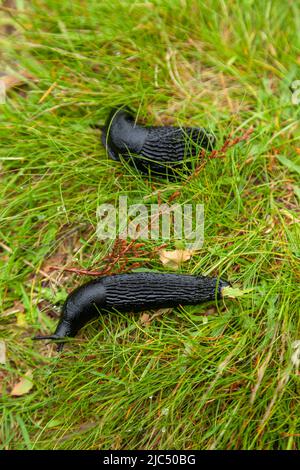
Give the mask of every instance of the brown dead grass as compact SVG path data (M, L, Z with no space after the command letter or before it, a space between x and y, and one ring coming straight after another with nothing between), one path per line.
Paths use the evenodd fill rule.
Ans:
M213 108L217 112L221 112L225 109L233 115L250 109L251 105L251 101L247 95L244 86L237 76L218 71L212 66L207 66L204 61L192 59L189 60L180 53L173 49L166 52L166 64L169 78L168 89L172 88L172 93L163 114L157 109L153 109L150 104L148 111L153 114L159 124L174 124L178 121L176 117L183 109L183 102L185 108L191 116L199 114L199 109L205 111ZM205 46L200 43L200 50ZM273 79L272 86L276 86ZM190 47L195 47L194 42Z

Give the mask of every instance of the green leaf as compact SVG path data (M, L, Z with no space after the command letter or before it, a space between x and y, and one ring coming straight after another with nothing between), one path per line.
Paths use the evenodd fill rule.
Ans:
M240 297L254 290L253 288L243 289L237 288L239 287L234 288L229 286L222 288L222 296L224 297L233 298Z
M64 423L63 422L61 419L56 419L52 418L46 425L45 427L48 428L52 428L60 426Z
M298 165L293 161L289 159L282 155L278 155L277 157L280 162L291 171L298 172L296 173L300 174L300 165Z

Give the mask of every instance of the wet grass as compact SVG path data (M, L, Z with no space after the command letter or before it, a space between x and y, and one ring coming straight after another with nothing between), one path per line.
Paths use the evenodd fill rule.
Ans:
M8 449L299 449L299 367L295 353L299 332L299 230L300 158L299 105L292 104L290 83L299 77L299 9L296 3L263 2L171 1L136 2L122 1L88 1L60 2L48 0L25 3L7 20L16 28L13 35L0 37L2 60L10 70L29 71L38 81L29 79L26 86L9 90L5 104L0 105L1 215L1 299L0 336L6 347L6 363L0 367L1 392L0 446ZM103 203L117 204L119 195L127 195L130 203L167 203L177 191L176 203L205 204L205 243L182 267L181 272L222 276L238 287L254 289L242 297L201 306L180 308L155 317L145 325L139 315L108 313L84 328L60 356L52 345L32 343L32 335L54 331L60 306L68 291L88 278L60 271L49 271L49 265L72 266L88 269L103 269L103 261L114 243L96 239L96 208ZM100 142L100 131L92 126L103 123L112 106L130 105L147 124L205 125L217 135L219 148L228 134L239 135L254 127L250 139L229 149L224 158L210 160L193 178L183 175L181 181L150 180L108 158ZM126 267L141 263L144 268L165 271L158 256L150 253L165 240L146 240L141 258L136 250L126 253ZM11 396L12 388L29 369L33 374L33 388L20 398ZM173 240L166 242L169 250L179 245ZM124 266L116 262L114 272Z

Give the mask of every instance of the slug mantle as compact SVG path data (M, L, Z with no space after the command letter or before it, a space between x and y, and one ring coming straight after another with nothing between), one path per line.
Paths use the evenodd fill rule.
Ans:
M116 161L123 159L138 170L144 173L151 172L158 176L175 176L178 169L187 168L191 167L190 159L197 156L201 148L212 150L215 144L215 137L204 128L184 127L158 126L144 126L137 124L132 112L127 108L114 110L111 112L102 131L102 142L111 158Z

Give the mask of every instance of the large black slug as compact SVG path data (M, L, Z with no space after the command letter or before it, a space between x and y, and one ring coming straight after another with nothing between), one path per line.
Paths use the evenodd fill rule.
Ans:
M54 334L47 336L37 336L33 339L41 340L45 339L58 340L67 337L74 337L82 326L105 310L115 309L121 312L138 312L151 309L174 307L180 305L194 305L222 297L222 289L229 285L227 282L213 278L189 275L156 273L147 272L145 273L134 273L113 275L95 279L77 288L69 294L63 306L61 318ZM58 349L63 349L61 342Z
M130 164L143 173L151 172L158 176L175 176L178 169L183 167L183 162L186 161L186 167L189 168L190 164L189 158L197 155L200 148L211 150L215 143L215 137L203 128L159 126L143 126L136 124L134 117L128 108L112 110L107 120L105 125L102 129L102 143L106 148L110 157L115 160L119 161L121 156Z

